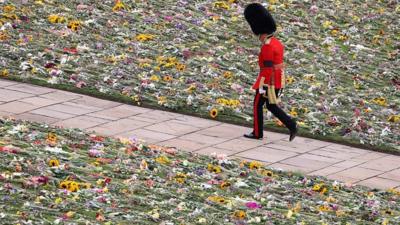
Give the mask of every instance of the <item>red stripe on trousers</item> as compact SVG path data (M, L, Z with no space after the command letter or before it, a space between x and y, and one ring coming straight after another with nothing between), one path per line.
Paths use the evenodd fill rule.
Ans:
M253 110L254 116L254 133L255 131L254 135L257 137L259 137L258 122L258 111L257 113L258 109L258 104L260 95L257 91L256 96L256 98L254 104Z

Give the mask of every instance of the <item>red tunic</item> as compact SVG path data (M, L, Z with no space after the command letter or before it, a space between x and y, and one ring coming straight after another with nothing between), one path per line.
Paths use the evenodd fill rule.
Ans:
M264 44L261 49L259 56L259 61L260 71L256 81L251 88L258 90L261 78L262 77L266 78L265 79L264 83L270 84L272 74L274 74L275 82L275 89L282 88L282 73L283 63L284 47L280 41L276 37L271 37L270 44Z

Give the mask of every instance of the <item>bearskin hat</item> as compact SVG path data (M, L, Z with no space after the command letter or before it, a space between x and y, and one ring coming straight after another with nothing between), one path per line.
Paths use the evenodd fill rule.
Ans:
M271 34L275 32L276 30L276 25L274 20L272 16L265 7L258 3L252 3L248 5L247 5L244 11L244 15L252 30L255 35L266 34Z

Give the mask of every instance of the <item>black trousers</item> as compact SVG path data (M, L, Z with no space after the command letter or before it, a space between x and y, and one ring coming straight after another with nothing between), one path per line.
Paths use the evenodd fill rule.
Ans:
M254 136L259 137L259 138L263 137L263 107L265 103L267 108L267 109L285 125L290 131L294 130L296 126L296 122L289 116L280 108L279 108L277 104L269 104L268 99L268 98L263 96L259 94L259 90L257 88L256 93L254 100L253 112L254 116L253 132ZM281 89L277 89L275 91L277 97L280 90Z

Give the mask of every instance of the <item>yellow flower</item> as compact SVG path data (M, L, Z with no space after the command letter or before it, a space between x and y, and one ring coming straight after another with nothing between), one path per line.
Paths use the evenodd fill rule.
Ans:
M51 23L62 23L66 21L65 17L63 17L56 15L53 14L48 16L48 21Z
M273 176L273 172L269 170L266 170L262 169L261 171L260 169L260 174L264 176L272 177Z
M184 64L179 63L176 65L176 69L181 72L185 70L186 69L186 65Z
M207 169L208 171L212 172L217 173L217 174L222 172L221 168L219 166L215 166L211 164L208 164Z
M341 217L345 215L347 213L345 211L341 210L337 210L336 212L336 216L339 217Z
M389 225L390 220L386 218L385 218L383 222L382 221L382 225Z
M68 188L70 183L72 182L70 181L63 181L59 184L59 188L62 189L67 189Z
M332 24L332 22L330 21L327 21L323 22L322 26L323 24L323 28L325 28L325 29L330 27Z
M158 104L161 105L165 104L167 102L167 98L165 96L161 96L157 98L158 100Z
M225 71L223 74L224 78L228 79L232 77L232 72L228 71Z
M169 75L167 75L163 77L163 80L167 82L169 82L173 80L173 77Z
M220 184L220 188L224 190L225 189L231 186L231 183L229 182L223 182Z
M400 115L391 115L388 119L389 122L391 122L395 123L400 122Z
M62 202L62 198L57 198L55 201L56 206L57 205L61 203Z
M334 37L335 36L340 32L336 29L335 29L331 31L331 33Z
M394 212L392 210L388 209L381 212L383 213L381 214L393 216L394 214Z
M66 213L66 215L68 218L72 218L75 214L75 212L70 211Z
M230 8L230 7L226 2L220 1L216 1L218 2L214 2L213 5L214 8L221 9L229 10Z
M286 84L292 84L295 80L293 76L288 76L286 79Z
M89 183L80 183L82 184L78 184L84 189L90 189L91 188L91 184Z
M292 210L288 210L286 217L289 219L292 217L293 213L293 211Z
M10 38L9 37L5 32L4 32L0 32L0 41L4 41Z
M382 106L386 106L386 99L382 97L378 97L376 98L375 98L371 101L374 102L374 103Z
M161 164L169 164L170 162L170 160L165 156L161 156L157 158L156 157L155 161Z
M330 197L326 198L326 202L330 203L334 203L338 201L334 198L335 197L329 196Z
M60 164L58 160L56 159L51 159L49 162L49 166L52 167L58 167Z
M9 13L15 11L15 7L11 5L8 5L3 7L3 11L6 13Z
M291 116L296 117L298 116L298 114L296 110L298 108L294 107L293 107L289 113Z
M187 177L187 175L183 173L178 173L175 175L175 179L177 183L183 184L185 181Z
M68 187L67 189L71 192L75 192L79 190L79 184L76 182L71 182Z
M9 71L7 69L3 69L1 73L1 76L6 77L9 75Z
M218 110L216 108L212 108L209 113L210 117L214 119L218 116Z
M112 10L113 10L113 12L119 11L121 10L125 10L126 8L124 4L120 1L118 0L114 6Z
M70 21L67 26L67 27L73 31L76 31L80 28L81 22L77 20L72 20L74 21Z
M139 34L136 36L136 40L140 42L148 41L154 39L154 35L148 34Z
M234 213L234 217L239 220L242 220L246 218L246 212L242 210L239 210Z
M159 76L155 75L152 75L150 78L151 82L152 81L158 82L160 80Z
M211 196L207 198L207 200L215 203L224 204L228 203L228 202L225 198L218 196Z
M322 187L321 188L321 184L315 184L313 187L313 191L320 191Z
M261 168L263 164L260 162L256 161L252 161L251 163L250 161L249 167L251 170L256 169L260 169Z
M323 206L319 206L319 211L324 212L330 211L330 207L327 205L321 205Z
M48 133L47 137L46 142L50 144L56 144L57 140L57 135L53 133Z

